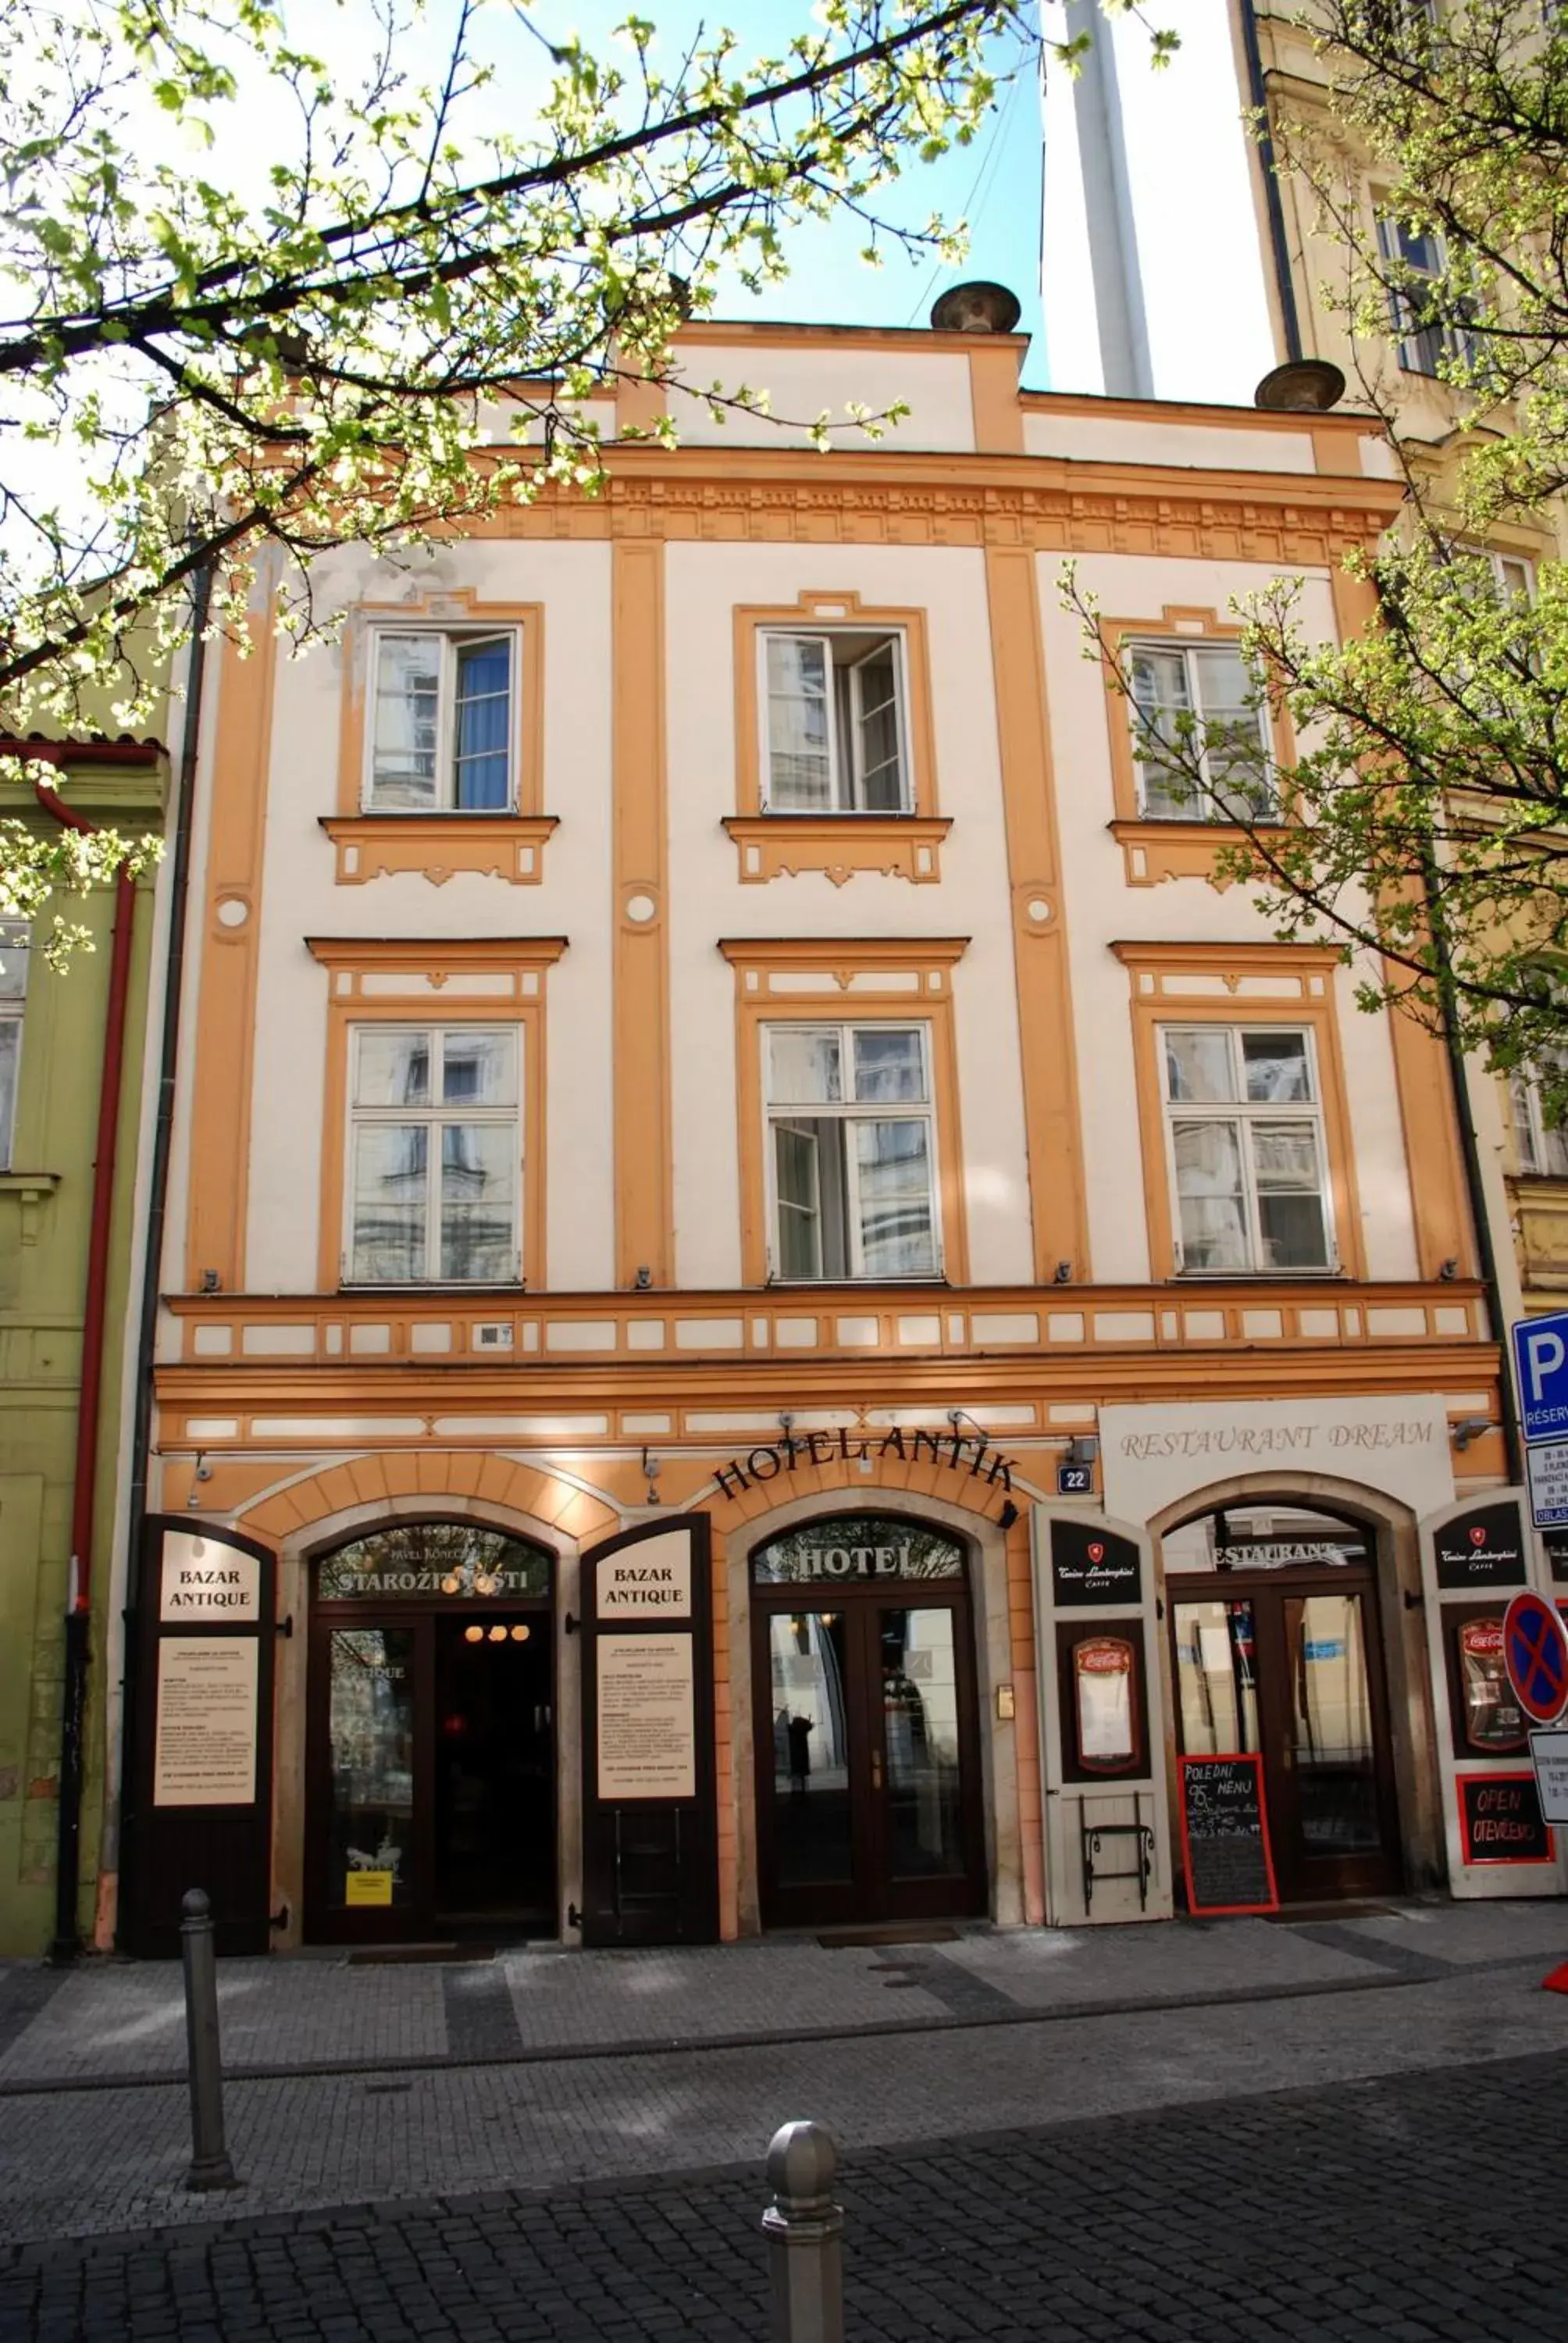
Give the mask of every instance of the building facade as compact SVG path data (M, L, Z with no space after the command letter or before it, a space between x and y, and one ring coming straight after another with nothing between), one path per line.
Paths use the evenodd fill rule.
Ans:
M1521 1770L1479 1629L1533 1561L1506 1524L1497 1377L1442 1056L1413 1024L1362 1015L1332 952L1276 945L1241 890L1214 883L1223 800L1165 819L1158 773L1057 587L1069 558L1104 611L1105 644L1206 706L1232 688L1229 598L1289 567L1325 634L1367 618L1342 557L1389 526L1399 495L1364 421L1020 393L1015 336L707 327L682 333L681 363L768 383L779 417L907 397L907 424L820 458L789 423L715 423L681 395L678 451L616 439L657 395L635 384L603 402L609 480L596 500L544 498L464 541L397 564L350 549L317 568L346 618L339 648L287 658L258 602L252 657L214 656L204 691L146 1533L129 1624L120 1941L166 1947L181 1885L205 1865L235 1945L445 1940L477 1929L600 1943L974 1913L1007 1923L1153 1917L1226 1893L1207 1845L1202 1765L1241 1749L1278 1893L1300 1902L1406 1885L1492 1893L1501 1876L1474 1814ZM1514 1843L1511 1891L1557 1886L1544 1846ZM1270 741L1240 746L1266 788Z
M56 974L25 921L0 921L0 1955L32 1956L94 1931L107 1734L109 1595L126 1529L122 1423L126 1393L124 1350L135 1242L145 1039L156 873L58 902L63 920L85 930L89 942ZM0 811L45 830L62 820L142 837L161 828L166 759L150 742L92 740L71 743L7 742L0 755ZM55 766L59 786L41 795L16 763L21 749Z

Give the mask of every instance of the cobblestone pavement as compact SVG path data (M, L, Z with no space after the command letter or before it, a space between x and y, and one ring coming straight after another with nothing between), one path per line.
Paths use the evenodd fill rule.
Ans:
M1541 1964L1527 1967L1477 1966L1420 1980L1384 1974L1362 1990L1186 2007L1146 2006L1111 2016L1062 2013L997 2026L952 2018L918 2032L673 2049L476 2066L286 2077L228 2085L226 2101L231 2152L245 2187L223 2209L236 2215L680 2170L752 2158L778 2123L804 2112L827 2123L849 2151L1005 2127L1030 2127L1352 2079L1568 2049L1568 1998L1541 1991ZM181 2185L189 2150L186 2091L156 2082L126 2088L69 2087L0 2095L0 2237L25 2239L157 2227L204 2213Z
M827 1948L811 1938L779 1938L717 1948L588 1953L539 1947L452 1965L350 1966L344 1956L226 1960L219 1965L225 2061L233 2074L252 2075L558 2057L668 2044L847 2036L947 2024L1013 2023L1035 2014L1151 2006L1394 1985L1493 1964L1552 1964L1568 1953L1568 1906L1548 1900L1481 1905L1406 1904L1359 1918L1289 1925L1246 1918L1066 1931L966 1929L947 1944ZM0 2093L59 2081L109 2083L182 2076L186 2046L178 1964L92 1962L69 1974L0 1966Z
M1559 2110L1568 2082L1568 2051L1542 2049L1528 2057L850 2155L843 2170L850 2343L1537 2343L1565 2334L1562 2211L1568 2163ZM746 2166L544 2192L460 2196L17 2249L0 2261L0 2338L12 2343L393 2343L457 2336L465 2343L626 2343L687 2335L712 2343L758 2343L767 2331L759 2137Z

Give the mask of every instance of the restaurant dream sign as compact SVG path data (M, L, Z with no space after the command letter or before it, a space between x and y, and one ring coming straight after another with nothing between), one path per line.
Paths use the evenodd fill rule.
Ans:
M1440 1393L1416 1393L1360 1397L1191 1403L1101 1408L1099 1419L1104 1508L1128 1521L1150 1521L1171 1504L1209 1487L1250 1476L1322 1476L1375 1488L1424 1516L1452 1502L1452 1475L1446 1407Z

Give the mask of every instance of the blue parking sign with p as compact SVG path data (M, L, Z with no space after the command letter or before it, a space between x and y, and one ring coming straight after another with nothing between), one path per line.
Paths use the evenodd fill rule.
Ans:
M1555 1441L1568 1436L1568 1311L1514 1322L1513 1330L1514 1357L1524 1437L1527 1442Z

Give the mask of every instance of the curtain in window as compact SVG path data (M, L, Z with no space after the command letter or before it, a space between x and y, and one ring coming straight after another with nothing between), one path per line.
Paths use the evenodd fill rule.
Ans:
M456 694L456 803L460 809L505 809L508 802L508 751L511 723L510 644L505 638L491 641L459 645L457 655Z

